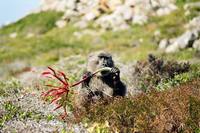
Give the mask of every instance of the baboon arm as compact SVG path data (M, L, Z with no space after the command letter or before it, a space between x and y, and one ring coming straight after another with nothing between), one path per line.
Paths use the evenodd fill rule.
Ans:
M114 82L116 82L120 81L120 72L119 68L115 67L114 66L111 70L111 74Z
M125 96L126 92L127 91L126 86L123 82L119 81L120 82L117 82L115 89L114 87L115 91L114 89L114 94L112 95L117 96Z
M84 72L82 79L83 78L88 77L82 84L82 88L87 87L89 87L89 84L92 77L92 73L88 71Z

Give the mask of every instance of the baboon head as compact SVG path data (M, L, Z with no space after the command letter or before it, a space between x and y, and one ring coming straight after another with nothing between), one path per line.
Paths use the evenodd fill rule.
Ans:
M105 67L114 67L114 63L112 59L112 57L109 53L105 52L98 52L94 53L90 55L89 54L87 66L87 71L94 72L99 69ZM102 75L106 74L108 72L101 72L103 73L99 73Z

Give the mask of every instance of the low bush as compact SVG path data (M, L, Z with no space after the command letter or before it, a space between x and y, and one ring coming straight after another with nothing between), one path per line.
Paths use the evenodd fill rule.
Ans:
M106 101L102 101L90 106L84 113L82 112L80 116L76 116L83 120L93 123L95 122L103 124L106 122L108 122L110 132L116 132L114 131L123 132L198 132L200 128L200 79L195 80L169 90L159 92L154 90L148 93L143 93L136 97L120 98L107 99Z
M134 83L136 87L146 92L150 90L150 88L156 88L158 84L162 81L172 79L177 75L180 74L187 72L190 70L190 64L188 63L179 63L176 61L165 61L162 59L156 58L155 56L151 55L149 55L148 60L144 61L140 61L136 64L134 73L133 74L133 85Z

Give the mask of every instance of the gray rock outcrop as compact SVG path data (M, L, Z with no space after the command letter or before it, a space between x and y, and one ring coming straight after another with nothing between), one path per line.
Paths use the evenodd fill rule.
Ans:
M95 25L102 28L107 29L121 30L129 28L129 24L143 24L148 20L149 16L160 16L168 14L177 8L174 3L175 3L175 0L120 0L41 0L41 6L38 10L39 12L42 11L51 10L60 11L64 12L64 17L63 15L62 20L67 21L65 22L74 21L76 22L75 26L77 26L81 28L85 28L87 27L89 22L94 21ZM60 24L60 19L58 23L57 22L58 27L62 27L64 23Z
M199 50L200 48L199 48L200 28L200 16L198 16L194 18L185 26L186 30L185 33L176 38L170 39L165 39L161 40L159 44L159 48L167 53L173 53L183 49L189 48L193 48L197 50Z
M198 40L196 40L193 45L193 48L197 50L198 51L200 51L200 39Z

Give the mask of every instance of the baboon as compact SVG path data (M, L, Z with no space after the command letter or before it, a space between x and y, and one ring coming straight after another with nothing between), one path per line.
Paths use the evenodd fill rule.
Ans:
M126 92L126 87L124 83L120 80L120 71L115 65L111 55L109 53L105 52L98 52L90 55L89 54L86 71L83 75L83 77L88 76L90 77L84 82L83 82L81 87L79 90L79 96L77 97L78 101L78 105L85 106L82 104L87 104L97 100L109 97L118 96L125 96ZM101 68L103 68L104 67L110 67L111 69L111 71L103 71L96 75L97 76L92 76L92 73Z

